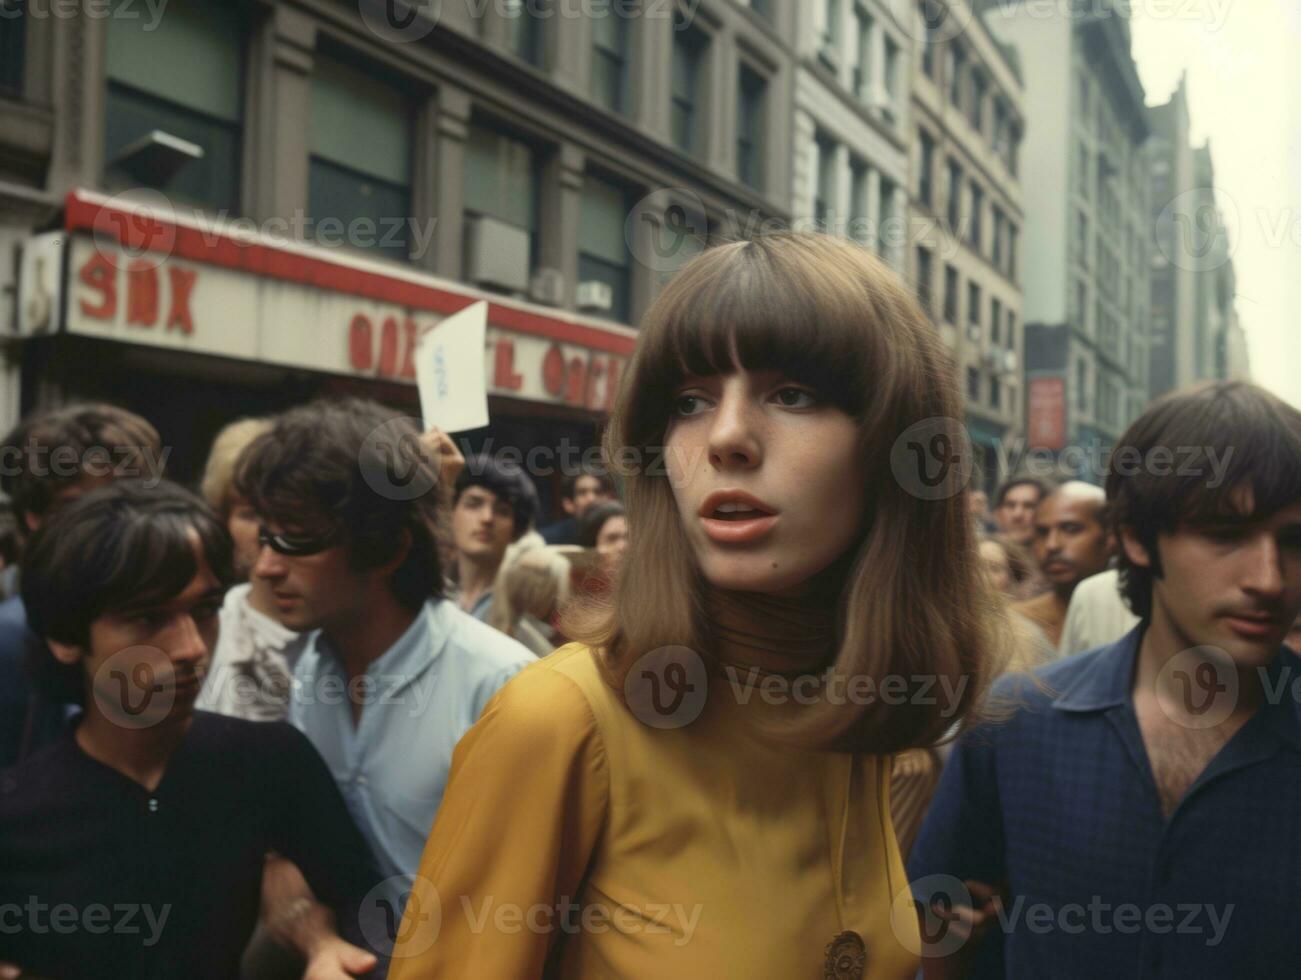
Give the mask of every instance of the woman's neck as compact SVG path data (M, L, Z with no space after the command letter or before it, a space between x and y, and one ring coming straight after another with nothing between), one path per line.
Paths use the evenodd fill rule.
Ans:
M819 673L834 657L836 637L836 592L824 589L802 590L801 596L777 595L710 588L707 593L707 613L716 657L724 665L758 670L766 673L796 674Z

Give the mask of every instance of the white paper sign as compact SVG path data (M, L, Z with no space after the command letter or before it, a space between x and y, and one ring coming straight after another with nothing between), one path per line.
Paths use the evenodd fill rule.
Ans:
M486 426L489 421L485 356L488 302L481 301L445 319L421 337L415 355L415 369L422 412L426 428L436 425L445 432L454 433Z

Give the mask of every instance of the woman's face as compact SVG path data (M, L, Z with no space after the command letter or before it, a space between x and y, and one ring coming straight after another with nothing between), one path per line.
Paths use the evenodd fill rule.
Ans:
M1002 546L993 541L985 540L980 543L979 551L986 574L994 588L1000 593L1007 594L1011 592L1013 576L1010 564L1006 552Z
M775 371L751 372L740 370L731 374L688 378L676 392L666 435L667 467L681 521L705 579L715 587L772 594L798 595L809 578L829 565L857 540L864 518L865 464L856 450L857 424L846 412L819 401L817 393Z

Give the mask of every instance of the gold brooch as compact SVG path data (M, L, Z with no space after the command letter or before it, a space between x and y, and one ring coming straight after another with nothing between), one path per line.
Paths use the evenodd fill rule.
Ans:
M846 931L835 937L826 949L824 980L860 980L864 975L866 959L866 951L864 941L856 932Z

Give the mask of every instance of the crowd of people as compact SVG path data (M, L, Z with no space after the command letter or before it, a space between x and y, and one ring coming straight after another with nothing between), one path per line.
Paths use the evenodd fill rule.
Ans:
M923 500L875 464L912 421L961 413L945 350L907 290L866 251L823 235L782 235L708 250L674 279L648 315L606 441L665 465L568 473L559 522L540 527L539 496L529 474L364 399L324 400L225 427L193 492L152 473L165 452L151 422L116 406L83 403L32 414L5 439L27 461L4 477L21 562L0 625L0 977L189 978L815 976L1267 976L1301 952L1288 912L1301 867L1301 727L1293 687L1301 644L1301 414L1254 386L1219 383L1157 401L1121 438L1104 485L1016 474L989 500L969 489ZM1188 449L1195 453L1186 475L1124 461ZM399 452L413 494L385 482ZM75 466L35 465L59 451Z

